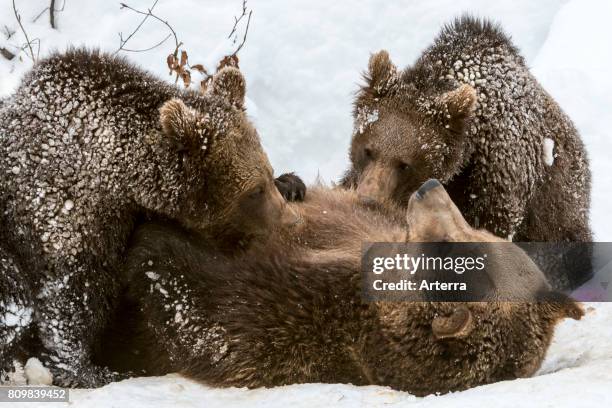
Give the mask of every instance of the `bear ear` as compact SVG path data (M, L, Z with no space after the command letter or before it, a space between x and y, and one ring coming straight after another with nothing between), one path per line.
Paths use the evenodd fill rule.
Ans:
M473 317L470 310L465 305L461 305L454 310L450 316L436 316L432 322L432 330L436 339L461 338L465 338L470 334L474 327Z
M371 55L368 64L368 74L366 78L370 90L377 96L384 96L395 83L397 79L397 68L391 61L388 53L385 49Z
M217 95L225 99L238 109L243 109L245 100L246 88L246 82L240 70L234 67L226 66L213 76L211 90L212 94Z
M445 114L447 121L445 127L457 133L462 132L466 121L471 117L475 109L477 100L477 95L475 89L469 85L464 84L453 90L446 92L436 99L437 104Z
M205 134L204 124L195 110L186 106L182 100L175 98L164 103L160 109L160 123L164 134L170 137L172 142L174 142L178 150L183 150L197 146L201 146L201 150L206 150L208 143L208 139Z

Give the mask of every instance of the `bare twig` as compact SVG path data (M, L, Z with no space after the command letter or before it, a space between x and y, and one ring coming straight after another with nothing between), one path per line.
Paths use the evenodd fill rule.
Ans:
M18 23L25 37L26 41L27 48L29 49L31 58L34 62L38 59L34 55L34 53L31 45L32 43L29 39L26 31L22 24L21 19L21 17L17 10L15 3L15 0L12 0L12 4L14 13ZM38 40L38 53L40 50L40 40Z
M168 34L165 38L158 43L148 48L142 49L133 49L121 48L122 51L138 53L140 52L144 52L149 51L160 46L164 43L170 38L172 37L172 34Z
M11 38L15 33L15 31L10 29L8 26L4 25L3 27L4 33L6 37L6 40L10 40Z
M35 62L39 60L40 52L40 46L41 40L38 38L34 38L31 42L31 44L37 44L37 50L36 59L33 61Z
M138 10L124 3L120 3L120 9L127 9L141 15L146 16L143 19L133 32L124 40L120 32L120 47L116 52L122 51L133 52L144 52L156 48L165 42L168 38L173 37L175 42L175 48L173 53L169 55L167 60L171 75L174 71L176 75L175 82L176 84L181 77L187 87L190 82L190 71L183 69L187 63L185 50L185 57L180 59L185 61L179 64L178 59L179 50L183 43L178 40L178 37L175 31L168 21L164 20L151 12L159 0L155 0L152 6L146 12L144 11ZM126 49L125 45L135 33L139 30L149 17L150 17L162 23L170 30L171 34L166 37L154 46L144 49L137 50L131 49Z
M158 0L156 0L151 8L149 8L146 12L135 9L128 5L124 3L120 3L120 9L127 9L139 14L146 16L134 32L124 41L122 40L121 48L117 51L123 50L123 47L125 44L131 37L142 25L149 17L151 17L162 23L169 29L173 36L175 41L175 49L177 53L182 43L179 42L176 33L168 21L164 20L152 13L153 7L157 4Z
M241 20L246 16L247 12L247 8L246 6L247 0L243 0L242 5L242 12L240 16L238 17L234 17L234 24L230 33L227 38L231 40L232 37L236 32L238 26Z
M37 22L43 14L44 15L49 10L49 14L50 24L52 28L56 29L57 27L55 20L55 13L61 12L64 11L66 2L65 0L63 2L61 8L57 9L55 7L56 0L50 0L50 6L46 7L42 10L41 10L37 16L33 18L32 22Z
M245 32L243 36L242 42L240 44L237 48L232 55L232 56L236 56L238 52L242 49L246 41L250 24L252 12L251 10L248 15L248 18L246 27Z
M151 15L147 14L138 25L127 38L124 39L122 34L121 32L119 33L120 41L120 46L115 52L115 54L123 50L125 50L124 47L129 40L135 35ZM148 9L150 14L152 12L159 0L155 0L152 6ZM138 52L136 51L131 51L134 52ZM123 4L122 7L120 8L123 8Z
M183 47L183 43L180 41L176 32L170 23L152 12L159 0L155 0L150 8L145 11L136 9L125 3L120 3L120 9L127 9L144 17L130 34L126 38L121 31L119 34L119 47L114 53L122 51L131 52L144 52L149 51L162 45L172 36L174 40L174 51L169 54L166 58L166 63L169 70L169 75L175 75L175 83L181 80L185 87L189 87L193 83L192 78L192 73L199 72L205 79L199 80L201 92L205 92L212 78L212 71L210 74L202 64L190 64L187 52ZM234 17L234 23L228 37L236 47L235 51L231 54L226 56L222 59L217 67L217 71L226 66L238 67L238 59L237 54L243 47L246 41L250 25L252 15L252 11L247 6L247 0L242 0L242 11L240 15ZM144 49L129 49L125 46L140 30L150 17L165 25L170 33L164 38L156 44ZM239 41L240 25L246 21L246 26L240 42Z
M50 0L49 13L50 20L50 24L53 29L56 29L55 20L55 0Z
M45 7L42 11L40 11L38 15L37 15L32 19L32 23L33 23L37 22L39 18L49 10L49 7Z
M234 57L241 50L244 45L246 41L250 24L252 14L252 10L247 9L247 0L242 0L242 11L239 17L234 16L234 24L230 33L227 38L231 40L233 36L233 43L237 43L237 30L240 23L247 16L247 21L245 31L241 42L237 48L229 57Z

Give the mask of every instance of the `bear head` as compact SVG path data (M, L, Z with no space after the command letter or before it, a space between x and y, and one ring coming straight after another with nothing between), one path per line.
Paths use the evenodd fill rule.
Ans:
M263 234L272 227L295 223L299 219L282 197L275 185L272 167L261 145L258 133L248 119L244 109L245 95L245 79L237 68L225 67L215 75L205 95L191 94L185 98L174 98L165 102L160 109L161 138L174 166L167 177L166 184L175 183L179 190L175 214L169 214L190 228L207 231L218 236L224 236L230 243L233 236L240 241L245 237Z
M564 318L580 319L584 313L581 305L566 295L551 289L543 274L522 249L483 230L476 230L469 226L438 180L429 180L410 198L407 211L407 242L466 242L483 243L479 247L488 253L486 278L490 283L482 301L458 302L377 302L378 317L386 340L395 343L393 347L411 358L405 359L392 358L387 361L375 361L385 367L380 374L384 377L382 383L420 395L460 390L487 383L531 376L539 369L552 339L555 326Z
M445 81L432 84L421 78L412 78L420 73L409 69L400 74L385 50L371 56L365 84L358 93L354 105L354 130L350 152L352 186L356 187L364 202L391 200L402 205L407 203L411 193L428 178L436 178L445 183L459 171L469 151L466 134L470 118L473 114L477 99L475 90L467 84L456 87Z

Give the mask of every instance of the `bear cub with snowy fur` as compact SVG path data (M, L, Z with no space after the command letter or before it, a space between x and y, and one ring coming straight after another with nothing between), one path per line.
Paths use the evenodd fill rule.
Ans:
M371 56L365 84L357 94L354 104L354 130L350 152L351 166L343 180L343 186L356 188L364 202L389 200L405 205L413 191L426 180L433 177L440 180L470 223L485 228L498 236L517 241L550 242L591 242L592 236L589 225L590 173L586 150L571 120L531 74L523 58L507 36L495 24L466 16L445 27L414 64L399 71L384 50ZM575 287L588 279L591 267L587 264L563 274L559 267L547 267L545 272L557 288Z
M56 385L94 387L116 378L109 370L91 365L90 358L113 308L119 287L115 274L135 224L150 217L175 220L183 226L207 232L208 236L232 249L239 248L276 225L296 222L296 217L276 188L273 172L255 129L244 111L245 81L238 69L226 67L217 73L206 95L171 86L120 58L99 52L74 49L62 54L56 54L38 63L24 79L14 95L3 101L0 111L0 223L2 227L0 255L0 316L11 316L10 325L0 328L0 359L11 362L11 351L30 320L34 318L37 334L45 349L43 357L53 374ZM290 178L278 185L289 191L294 180Z

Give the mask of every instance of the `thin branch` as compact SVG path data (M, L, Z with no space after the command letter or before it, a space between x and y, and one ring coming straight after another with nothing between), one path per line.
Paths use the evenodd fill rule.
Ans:
M38 15L37 15L32 19L32 23L33 23L37 22L40 17L46 12L49 10L49 7L45 7L42 11L40 11Z
M242 0L242 9L241 13L239 17L234 16L234 24L230 33L227 38L232 40L232 36L234 45L237 41L237 33L238 27L245 17L247 17L247 22L245 31L241 42L237 48L229 57L234 57L241 50L245 43L247 38L251 18L252 14L252 10L249 10L247 6L247 0Z
M238 17L234 17L234 24L230 33L227 38L230 39L234 35L241 20L246 16L247 12L247 8L246 6L247 0L243 0L242 5L242 12L240 16Z
M53 6L55 6L55 0L51 0L50 11L50 24L52 28L56 29L55 17L55 13L63 12L65 8L66 2L66 0L63 1L60 9L57 9Z
M4 30L4 34L6 35L6 40L10 40L11 38L15 33L16 32L12 30L6 25L3 26Z
M177 52L181 45L175 32L171 25L165 20L164 20L152 13L152 8L154 7L149 8L146 12L135 9L128 5L124 3L120 3L120 9L126 8L138 14L144 15L145 17L139 26L141 26L148 17L151 17L162 23L170 30L175 41L175 52ZM156 0L154 4L157 4L157 0ZM125 40L127 41L130 37Z
M126 44L140 29L150 16L151 15L147 14L133 31L127 38L123 39L122 33L121 32L119 33L120 39L120 46L115 52L115 54L123 50ZM159 0L155 0L153 4L149 9L149 12L152 12Z
M36 38L32 40L32 43L37 43L37 52L36 61L38 61L40 56L40 46L41 40L38 38Z
M134 53L149 51L160 46L168 40L172 35L173 34L168 34L165 38L155 45L145 49L132 49L122 48L121 50L128 52L136 52Z
M55 0L50 0L49 13L50 20L50 24L53 29L56 29L55 20Z
M234 52L232 55L232 56L236 56L239 51L241 50L244 45L246 41L250 24L252 12L251 10L248 15L248 18L246 27L244 35L242 41L238 47Z
M41 16L45 14L45 12L49 11L50 24L52 28L56 29L57 27L55 21L55 13L58 13L64 11L66 3L66 0L63 1L61 8L57 9L55 7L55 0L51 0L51 2L50 6L46 7L42 10L40 11L38 15L35 16L32 20L33 23L37 22L40 18Z
M21 17L18 12L15 4L15 0L12 0L12 4L14 13L20 27L25 37L27 46L29 49L31 57L34 62L36 61L36 56L35 58L33 50L31 44L31 43L25 30L21 22ZM40 40L38 40L39 48L38 46L40 52Z

